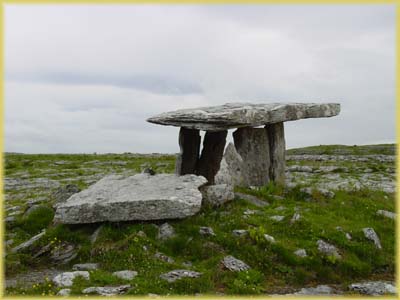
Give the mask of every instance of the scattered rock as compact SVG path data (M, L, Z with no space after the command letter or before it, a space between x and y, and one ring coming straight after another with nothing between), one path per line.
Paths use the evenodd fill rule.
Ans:
M5 218L5 222L7 226L11 226L15 224L16 220L17 219L13 216L10 216Z
M239 237L240 237L248 235L248 231L243 229L235 229L237 230L233 230L232 233L234 236Z
M174 263L175 261L174 259L160 252L156 252L154 256L156 258L168 263Z
M108 221L112 222L134 220L155 220L184 218L196 214L201 208L202 195L198 188L207 182L204 177L191 174L180 176L172 174L158 174L153 176L146 174L138 174L125 178L120 175L113 175L107 176L85 190L79 193L73 195L66 201L57 205L54 221L66 224L77 224L101 222Z
M317 241L318 251L325 255L332 256L336 258L337 259L341 259L341 255L339 253L337 248L333 245L326 242L322 240L319 240Z
M131 287L131 285L127 284L129 285L114 286L94 287L90 287L86 288L81 292L84 294L91 294L95 293L104 296L112 296L126 293Z
M295 165L291 165L293 166L289 166L285 169L287 169L287 171L292 172L306 172L310 173L314 170L309 166L305 166Z
M298 292L294 293L294 295L328 295L335 294L336 292L334 289L326 285L319 285L316 287L307 288L303 288Z
M356 283L349 285L349 289L355 291L359 292L361 294L376 296L388 294L396 294L396 288L393 283L385 281L367 281L369 282Z
M275 215L273 216L271 216L270 219L274 221L278 222L282 221L285 217L286 216Z
M236 198L242 199L256 206L260 207L264 207L269 205L270 204L266 201L262 200L255 196L238 192L236 192L235 195Z
M123 270L121 271L117 271L112 273L112 275L124 280L131 280L138 275L138 272L130 270Z
M377 213L377 215L381 215L394 220L396 219L396 213L384 210L378 210Z
M305 187L307 188L301 188L300 191L307 194L307 195L312 196L313 192L313 190L321 194L325 197L330 199L335 197L335 193L327 189L323 188L315 188L313 189L309 187Z
M46 231L44 228L40 233L34 236L30 239L13 248L12 248L10 252L13 253L19 252L29 248L30 247L37 241L39 240L45 235Z
M275 237L270 236L272 235L264 234L264 238L269 242L271 243L275 243L276 242L274 238Z
M225 184L220 184L216 185L211 185L202 187L201 190L203 196L203 200L204 202L213 206L220 206L225 203L233 200L234 198L233 186Z
M383 249L382 248L379 237L378 236L374 230L373 228L362 228L363 232L366 238L374 242L376 248L381 249Z
M200 235L205 236L215 236L215 234L212 228L210 227L200 227L199 231Z
M184 262L183 261L182 265L187 268L191 268L193 266L192 262L188 261Z
M189 270L174 270L167 273L163 274L160 275L160 278L165 280L169 282L170 283L174 282L177 280L184 278L197 278L201 276L203 274L201 273Z
M163 223L159 228L158 239L163 240L165 240L171 238L175 236L175 231L173 227L169 224L167 223Z
M307 253L305 249L299 249L295 251L294 254L299 257L307 257Z
M222 263L225 267L231 271L237 272L247 270L251 269L250 268L247 264L240 260L235 258L232 256L226 256L222 261Z
M301 219L301 215L300 214L296 212L296 214L295 212L290 221L291 225L292 224L300 220Z
M100 266L96 263L85 263L83 264L77 264L73 265L72 269L78 271L82 271L87 270L85 271L93 270L97 270L99 267Z
M50 257L53 262L57 264L65 264L73 260L77 255L77 251L81 248L67 242L63 242L58 246L51 250L51 254Z
M71 289L62 289L58 291L57 295L60 296L69 296L71 292Z
M246 209L243 213L243 215L247 216L257 214L261 213L260 212L259 210L254 210Z
M14 242L14 240L12 239L5 241L5 245L6 247L11 246Z
M75 271L73 272L65 272L58 275L53 278L53 281L57 286L62 287L69 287L73 285L73 281L76 277L80 276L87 280L91 279L90 278L90 275L88 271Z

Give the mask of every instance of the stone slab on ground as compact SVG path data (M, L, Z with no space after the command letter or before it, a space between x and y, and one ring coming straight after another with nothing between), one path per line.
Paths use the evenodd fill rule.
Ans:
M330 117L338 115L340 111L340 104L336 103L261 103L257 104L245 103L229 103L219 106L203 107L188 109L182 109L174 111L162 113L147 119L148 122L158 124L175 126L208 131L219 131L234 128L263 126L263 125L295 120L302 119L311 118Z
M208 181L203 177L190 174L182 176L177 176L173 174L159 174L154 176L147 174L138 174L127 178L117 175L113 175L107 176L85 190L73 195L66 201L57 205L54 220L55 222L67 224L76 224L91 223L109 221L114 222L136 220L155 220L184 218L195 214L201 209L202 195L198 188L202 186Z

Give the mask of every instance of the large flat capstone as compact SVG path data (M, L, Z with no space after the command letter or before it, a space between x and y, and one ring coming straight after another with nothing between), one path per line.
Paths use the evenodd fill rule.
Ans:
M119 221L140 220L151 220L184 218L195 214L201 209L202 195L198 188L202 186L208 182L203 176L198 176L191 174L181 176L177 176L173 174L160 174L156 175L142 174L138 174L125 178L119 175L112 175L105 177L87 189L73 195L64 202L57 205L54 221L59 223L70 224L93 223L107 221L115 222Z
M270 124L301 119L310 118L332 117L338 115L340 111L340 104L336 103L262 103L258 104L244 103L229 103L220 106L204 107L189 109L183 109L170 112L166 112L147 119L147 121L156 124L177 126L192 129L211 131L220 131L233 128L248 127L255 127Z

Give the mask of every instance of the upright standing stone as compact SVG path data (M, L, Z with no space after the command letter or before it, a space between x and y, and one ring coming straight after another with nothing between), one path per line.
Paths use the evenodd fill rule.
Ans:
M175 171L177 175L195 174L196 167L198 160L199 156L200 142L201 138L198 130L181 127L179 134L179 139L180 153L177 158L176 163Z
M243 160L242 170L244 177L244 183L248 186L261 186L267 184L270 178L270 151L267 131L263 128L254 128L246 127L237 129L233 134L235 148Z
M279 123L269 124L265 126L265 130L267 131L269 143L270 159L271 162L270 167L270 180L283 185L285 182L285 145L284 130L284 126L283 121Z
M225 146L226 142L227 130L223 131L211 132L206 132L204 139L202 152L197 166L197 174L205 177L208 181L208 185L213 185L215 176L220 168L221 159L222 159Z

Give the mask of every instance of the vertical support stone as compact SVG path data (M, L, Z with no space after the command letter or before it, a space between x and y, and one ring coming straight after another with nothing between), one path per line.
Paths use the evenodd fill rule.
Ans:
M208 185L214 184L215 180L215 176L220 168L221 158L222 160L225 145L226 141L227 131L223 131L213 132L207 131L204 138L203 147L200 158L197 165L197 174L205 177L208 181Z
M267 184L270 179L270 155L269 138L267 132L264 128L256 128L244 127L236 130L233 134L235 147L240 156L242 157L243 161L242 171L244 184L248 186L261 186Z
M285 147L284 126L283 122L278 123L265 125L265 129L267 132L269 138L270 154L271 161L270 170L270 179L276 183L284 185L285 181Z
M179 134L179 139L180 153L177 158L175 168L175 172L177 175L194 174L196 173L196 168L199 156L201 138L198 130L181 127Z

